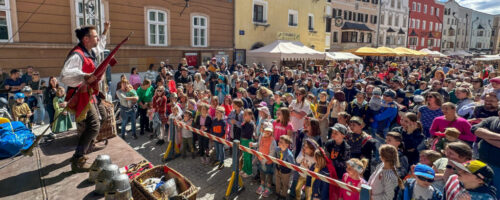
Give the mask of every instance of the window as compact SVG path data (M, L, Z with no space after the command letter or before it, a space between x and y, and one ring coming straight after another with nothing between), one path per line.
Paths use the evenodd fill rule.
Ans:
M338 43L338 32L333 32L333 41L334 43Z
M431 16L434 15L434 7L432 5L430 11L431 12Z
M206 47L207 45L207 18L203 16L193 16L192 19L192 46L197 47Z
M481 37L485 34L484 33L481 29L480 32L479 30L477 36Z
M159 10L148 10L148 34L149 38L148 41L149 45L154 46L167 46L167 13L163 11Z
M346 11L344 11L344 20L348 20L348 12Z
M439 31L439 24L437 23L435 23L435 31Z
M294 27L298 26L298 11L294 10L289 10L288 13L288 25Z
M360 34L360 39L359 37L360 40L359 41L360 43L364 43L364 34L362 31Z
M415 19L411 19L411 28L415 28Z
M329 33L331 32L332 20L332 18L331 17L327 17L326 20L326 32Z
M413 2L412 5L412 11L416 11L416 2Z
M379 16L373 16L374 19L373 24L377 24L377 17Z
M422 30L425 30L426 28L426 22L424 19L422 22Z
M401 9L401 0L398 0L397 4L397 8L400 9Z
M372 33L367 33L367 43L372 43Z
M432 20L429 24L429 31L433 31L433 23Z
M424 14L427 14L427 4L424 4L424 11L423 9Z
M347 32L342 32L342 42L345 43L356 43L357 41L357 35L358 33L354 31L345 31Z
M414 37L410 37L409 40L409 45L413 46L417 45L417 44L418 40L417 42L418 38Z
M416 21L416 28L415 26L416 29L420 29L420 21L418 18Z
M395 23L394 23L396 27L399 27L399 17L400 19L399 15L395 17Z
M403 28L406 28L407 24L407 18L405 15L403 18Z
M450 23L450 18L447 18L447 25L451 24Z
M385 16L386 15L382 14L380 20L380 24L383 24L381 25L385 24Z
M386 41L385 45L391 45L391 40L390 36L388 36L386 37Z
M442 31L442 24L440 22L438 31Z
M422 36L421 41L421 45L419 45L423 47L425 43L425 40Z
M395 6L395 0L391 0L391 3L390 5L393 9Z
M435 15L439 17L439 12L440 14L439 10L440 12L439 8L436 8L435 14L437 14Z
M309 14L308 17L308 28L310 31L314 30L314 16L313 14Z
M332 18L336 18L337 16L337 9L333 8L332 11Z
M347 12L349 13L348 16L349 14L348 19L349 20L353 20L354 16L353 18L353 12L351 11Z
M476 48L482 48L482 43L481 42L477 42L476 44Z
M389 14L388 22L389 23L387 24L392 26L393 17L392 14Z
M258 0L254 0L253 9L253 22L256 23L267 23L267 10L268 5L266 1Z
M421 12L421 3L418 3L417 6L417 12Z
M11 36L12 32L11 22L10 17L10 13L9 0L0 0L0 42L8 42Z
M337 13L338 11L337 16L342 17L342 9L338 9L337 11ZM345 12L345 11L344 10L344 12Z
M104 9L101 9L101 19L98 19L97 14L93 16L96 16L94 17L89 17L94 15L89 14L91 13L95 13L99 12L96 10L94 10L98 8L95 6L91 7L87 7L86 12L87 21L88 22L84 23L84 12L85 8L84 7L83 0L77 0L75 1L76 5L76 10L75 15L76 13L76 26L79 27L86 25L94 25L98 24L99 20L102 22L106 21L105 20L104 16ZM101 23L101 29L105 28L104 27L104 23ZM4 1L8 2L10 0L0 0L0 2ZM101 2L101 7L104 8L104 6Z

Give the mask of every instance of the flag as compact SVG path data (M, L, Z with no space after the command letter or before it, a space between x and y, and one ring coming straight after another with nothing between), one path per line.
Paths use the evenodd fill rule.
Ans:
M68 91L68 94L72 94L67 104L68 108L71 112L75 114L76 122L80 122L86 118L87 112L90 109L91 103L94 99L94 95L98 94L99 90L99 82L102 76L105 72L108 66L109 65L113 66L117 63L114 56L123 43L129 40L130 34L114 48L110 53L102 62L93 73L97 80L89 84L85 81L80 84L77 89L73 92Z

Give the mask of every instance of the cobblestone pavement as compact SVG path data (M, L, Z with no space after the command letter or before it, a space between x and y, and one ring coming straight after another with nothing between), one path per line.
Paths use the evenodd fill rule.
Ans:
M202 164L200 157L196 157L193 160L190 155L185 158L179 157L165 163L161 161L168 143L166 143L160 146L155 145L156 140L149 140L149 133L147 131L145 135L139 135L138 139L134 140L130 132L126 137L126 142L138 152L155 165L160 165L165 164L179 172L188 178L195 186L200 187L200 190L197 195L197 199L205 200L220 199L224 198L232 172L232 160L230 152L226 150L224 166L223 170L218 170L216 166L206 165ZM259 185L257 182L253 181L251 177L243 179L244 190L237 194L234 199L248 200L261 199L276 199L276 195L272 194L267 198L262 197L255 192ZM38 135L48 126L46 125L34 127L33 132ZM139 134L139 127L137 123L137 131ZM130 130L131 126L127 126L127 130ZM76 127L75 123L73 127Z
M200 157L191 158L190 153L186 158L178 157L172 160L166 162L166 165L176 170L188 178L195 186L200 187L200 191L198 192L197 199L207 200L218 199L223 199L227 189L232 172L232 160L230 152L226 150L224 168L218 171L217 166L205 165L201 163ZM163 165L162 158L167 145L166 143L160 146L155 145L156 140L153 141L149 140L149 132L144 135L139 135L139 139L135 140L130 136L126 138L127 143L131 145L134 149L145 157L155 165ZM276 199L275 195L265 198L261 197L255 192L259 185L258 183L253 181L251 177L243 179L243 184L245 189L238 194L235 199L249 200L258 199Z

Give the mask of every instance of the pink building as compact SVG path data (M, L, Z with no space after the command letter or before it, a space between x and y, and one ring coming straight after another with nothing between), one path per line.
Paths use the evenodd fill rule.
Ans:
M421 50L419 49L427 48L431 50L440 51L441 44L441 40L443 25L443 20L444 4L441 3L434 0L409 0L409 6L410 10L409 13L410 19L408 23L409 28L408 33L408 39L407 46L412 49Z

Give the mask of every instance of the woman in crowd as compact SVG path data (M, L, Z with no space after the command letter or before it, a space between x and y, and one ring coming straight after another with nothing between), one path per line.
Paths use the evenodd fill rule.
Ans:
M49 79L49 83L47 88L45 89L44 94L44 105L47 112L49 116L49 122L52 126L52 122L54 121L55 108L54 110L53 103L54 96L55 98L57 94L57 89L59 86L58 81L56 77L51 76Z
M444 132L446 128L451 127L457 128L461 133L459 139L466 142L470 145L475 141L476 137L475 135L471 133L471 124L467 120L463 118L458 116L456 112L456 105L450 102L442 104L442 109L445 116L436 117L431 126L430 131L431 136L436 137L434 136L439 136L443 137Z
M429 132L429 128L430 128L435 118L443 115L441 108L443 101L442 97L439 93L435 92L429 92L425 97L426 101L426 106L423 106L419 108L418 114L418 118L419 120L422 124L423 128L423 132L426 137L430 136Z

